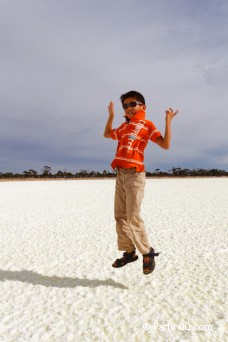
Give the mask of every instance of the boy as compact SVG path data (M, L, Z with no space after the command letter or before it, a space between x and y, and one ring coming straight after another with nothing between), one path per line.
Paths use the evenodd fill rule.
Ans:
M111 101L109 105L109 116L104 133L104 138L111 138L118 141L116 156L111 164L113 169L117 170L116 187L115 191L114 212L115 216L118 247L119 250L124 251L122 259L118 259L111 265L115 268L123 267L128 263L133 262L137 260L136 247L143 256L143 273L148 274L154 271L155 265L154 257L158 255L150 245L144 225L144 223L140 215L140 208L144 193L145 176L144 167L144 151L149 139L164 149L169 149L171 137L171 121L178 111L174 112L171 108L166 111L166 120L165 133L164 138L153 123L145 118L146 103L143 95L136 91L130 91L120 96L120 99L124 110L126 122L116 129L112 129L112 125L114 117L114 103Z

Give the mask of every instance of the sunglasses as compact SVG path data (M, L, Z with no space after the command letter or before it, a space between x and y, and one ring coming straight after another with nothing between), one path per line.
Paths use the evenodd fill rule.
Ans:
M128 109L129 107L132 108L136 107L138 105L143 105L143 104L137 101L133 101L133 102L123 104L122 106L124 110Z

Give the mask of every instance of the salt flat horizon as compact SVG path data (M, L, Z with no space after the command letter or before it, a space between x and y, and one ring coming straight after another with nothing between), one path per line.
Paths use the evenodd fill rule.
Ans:
M5 182L30 181L72 181L83 180L85 181L90 180L94 181L99 180L115 180L115 177L88 177L68 178L61 177L59 178L44 178L40 177L36 178L30 177L26 177L28 178L0 178L0 182ZM228 179L228 176L174 176L159 176L146 176L146 179L154 179L152 180L159 179L168 179L172 180L179 179Z
M117 250L115 224L113 216L113 203L115 179L94 179L81 182L54 180L41 180L37 182L19 181L0 182L0 292L1 296L0 315L0 340L4 342L13 341L168 341L222 341L226 339L227 315L226 310L227 282L226 272L227 268L228 178L197 178L146 178L145 198L142 207L142 214L152 246L161 253L156 259L156 267L153 273L146 276L142 274L142 255L139 260L120 269L113 269L110 264L123 253Z

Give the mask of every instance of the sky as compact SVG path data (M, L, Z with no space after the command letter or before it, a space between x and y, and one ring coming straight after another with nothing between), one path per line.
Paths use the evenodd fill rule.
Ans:
M110 165L115 155L116 141L102 137L108 115L108 103L113 100L115 107L115 117L113 127L118 127L124 120L120 100L120 95L130 90L136 90L143 94L147 105L146 115L164 135L166 109L170 107L179 112L172 122L172 134L171 149L164 150L154 143L149 142L145 155L146 171L153 171L157 168L168 171L173 167L215 169L228 170L228 117L227 113L228 103L228 2L224 0L29 0L0 0L0 172L21 172L31 169L41 171L44 166L50 166L52 172L63 171L77 172L82 169L99 171L112 169Z

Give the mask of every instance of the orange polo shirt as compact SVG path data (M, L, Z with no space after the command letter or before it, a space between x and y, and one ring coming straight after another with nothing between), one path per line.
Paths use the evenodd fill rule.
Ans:
M148 143L148 140L155 142L157 138L161 136L161 133L157 129L154 124L150 121L145 119L145 111L139 111L132 117L129 123L127 122L123 123L119 128L111 130L111 136L113 140L118 140L118 144L117 148L116 155L111 165L114 170L117 167L125 168L129 168L136 167L136 172L141 172L145 170L144 163L144 151Z

